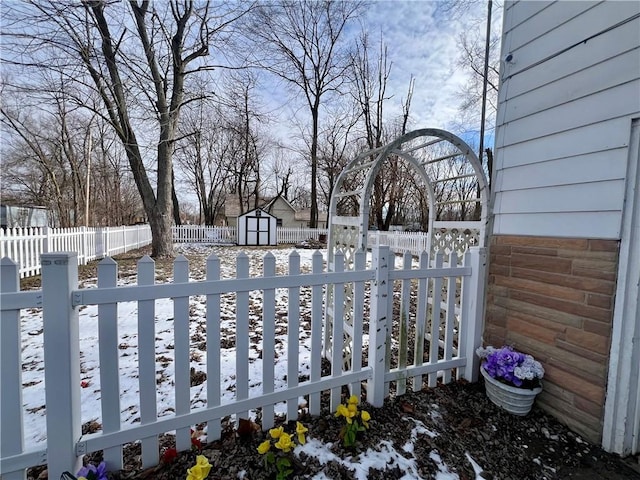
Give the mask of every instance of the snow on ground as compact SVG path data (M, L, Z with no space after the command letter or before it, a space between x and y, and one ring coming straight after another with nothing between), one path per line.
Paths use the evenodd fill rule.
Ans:
M42 447L46 439L42 309L29 309L22 312L24 433L26 448ZM137 302L118 304L118 319L121 421L124 428L140 422L138 406L137 321ZM92 421L101 422L97 305L79 307L81 376L81 414L82 424ZM156 331L156 357L157 409L159 417L173 415L175 403L174 393L173 340L173 302L169 299L160 299L155 301ZM205 278L205 262L208 255L215 254L220 258L220 278L235 278L235 256L242 251L250 258L250 276L262 276L262 259L266 252L264 248L206 246L197 244L178 244L175 253L186 255L190 260L190 280L197 281ZM235 294L221 295L221 404L232 402L235 396ZM338 459L344 466L354 471L357 478L366 478L367 469L399 466L409 473L407 478L418 478L414 461L405 457L413 454L412 444L403 446L404 453L397 452L389 442L381 442L376 451L369 450L356 460ZM262 359L261 292L250 292L250 336L249 375L250 397L262 393ZM196 372L206 372L207 360L205 318L206 306L204 297L190 297L191 368ZM286 388L287 360L287 289L277 289L276 294L276 338L275 391ZM302 288L300 295L300 315L301 319L299 363L299 375L308 375L310 370L310 331L309 324L311 297L310 288ZM328 445L311 439L303 448L307 454L328 462L332 454ZM292 249L275 249L271 251L276 258L276 270L278 275L286 274ZM206 380L190 389L192 408L206 406ZM296 250L303 273L310 273L313 250ZM135 284L136 278L121 269L118 285ZM412 441L419 435L436 435L417 423L413 428ZM171 272L157 270L158 283L171 281ZM440 463L443 480L459 478ZM96 278L82 281L82 288L96 288ZM277 414L285 414L285 404L275 406ZM396 257L397 268L403 263L401 257ZM322 253L326 262L326 249Z

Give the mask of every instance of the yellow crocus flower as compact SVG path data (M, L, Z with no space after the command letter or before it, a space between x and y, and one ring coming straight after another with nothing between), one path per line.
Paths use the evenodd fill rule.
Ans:
M348 409L343 404L339 404L337 408L337 410L335 416L340 417L338 416L343 416L347 417L348 415Z
M277 428L271 429L269 431L270 436L274 439L278 439L282 435L284 430L282 426Z
M277 443L276 442L275 447L281 450L285 453L288 453L294 446L294 445L291 439L291 435L288 434L283 432L280 436Z
M257 450L260 454L264 454L268 452L270 449L271 445L270 440L266 440L260 444Z
M357 405L359 401L358 402L358 397L354 395L353 395L349 398L348 403L350 405Z

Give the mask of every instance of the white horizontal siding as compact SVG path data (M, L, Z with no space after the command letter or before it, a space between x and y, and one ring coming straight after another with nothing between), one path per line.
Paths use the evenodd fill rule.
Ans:
M564 158L503 169L497 172L495 183L496 191L507 191L575 184L613 180L624 180L627 168L627 151L624 147L617 149L579 155L569 158Z
M640 19L635 19L551 58L547 58L640 12L640 2L559 2L533 7L528 1L506 5L503 38L503 54L513 53L513 62L503 64L496 132L496 154L492 189L494 193L494 234L507 234L620 239L620 230L631 123L632 118L640 116Z
M595 37L584 44L580 45L561 55L552 58L519 74L511 75L515 72L522 69L525 60L518 55L514 55L514 64L502 64L503 88L500 92L500 100L504 101L530 91L571 74L601 63L613 58L632 49L637 48L640 43L638 22L629 22L617 28L615 35L619 40L614 42L610 41L611 37L606 34Z
M506 12L510 13L512 20L511 25L515 26L519 25L548 7L554 3L553 1L539 1L521 0L521 1L510 3L512 2L506 3L505 8Z
M574 212L620 211L622 209L624 192L624 180L609 180L578 184L574 184L537 188L514 190L496 193L495 205L502 214L519 213L551 213Z
M518 30L511 43L511 50L516 50L520 46L524 45L535 40L541 36L588 10L597 6L599 2L593 1L571 1L567 6L561 9L557 9L548 5L543 8L533 10L529 7L525 12L519 13L520 7L516 8L518 12L511 27L504 31L502 35L509 36L514 28ZM539 2L529 2L534 4Z
M507 146L498 145L497 160L501 163L497 164L496 171L503 169L558 159L567 159L573 156L628 147L630 137L629 133L631 122L628 117L621 117L566 131L556 133L543 137ZM604 173L604 167L599 170Z
M574 10L574 2L558 2L548 8L549 15L546 19L546 25L535 21L543 15L533 16L527 23L532 22L540 34L532 40L525 43L520 37L520 31L528 27L526 23L513 29L506 35L509 51L514 57L514 67L508 71L506 75L512 75L538 61L556 53L576 43L581 42L593 35L637 14L640 10L640 2L632 1L613 2L609 1L590 7L589 3L583 4L586 10L582 11L577 10L576 15L571 19L562 23L558 23L558 18L568 9ZM588 47L589 41L583 46Z
M536 89L527 92L516 97L507 98L508 102L505 105L502 121L506 123L552 108L560 106L595 94L594 89L601 91L609 90L637 79L640 71L640 43L637 48L599 63ZM636 99L629 97L628 102L632 108L636 109L640 108L640 95L636 95ZM595 79L601 80L596 83L591 80ZM514 83L519 79L514 78Z
M569 212L565 213L502 214L496 217L494 225L494 234L501 235L525 235L566 238L613 239L620 239L620 214L616 212Z
M638 79L577 100L559 105L554 108L542 111L503 125L502 137L498 136L501 141L497 146L504 146L537 138L619 117L628 117L640 111L640 79ZM504 110L508 108L507 102L501 106Z

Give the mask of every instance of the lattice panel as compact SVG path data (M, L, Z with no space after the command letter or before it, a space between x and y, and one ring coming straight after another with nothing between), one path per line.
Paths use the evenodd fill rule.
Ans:
M465 229L463 230L455 228L439 228L433 235L431 247L431 254L442 253L446 256L455 251L459 257L462 257L469 247L478 246L480 233L478 229Z

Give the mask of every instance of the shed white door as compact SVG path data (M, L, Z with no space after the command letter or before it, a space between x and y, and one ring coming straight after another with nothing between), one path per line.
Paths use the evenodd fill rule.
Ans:
M270 222L270 218L266 217L246 217L247 225L247 238L246 245L269 245Z

